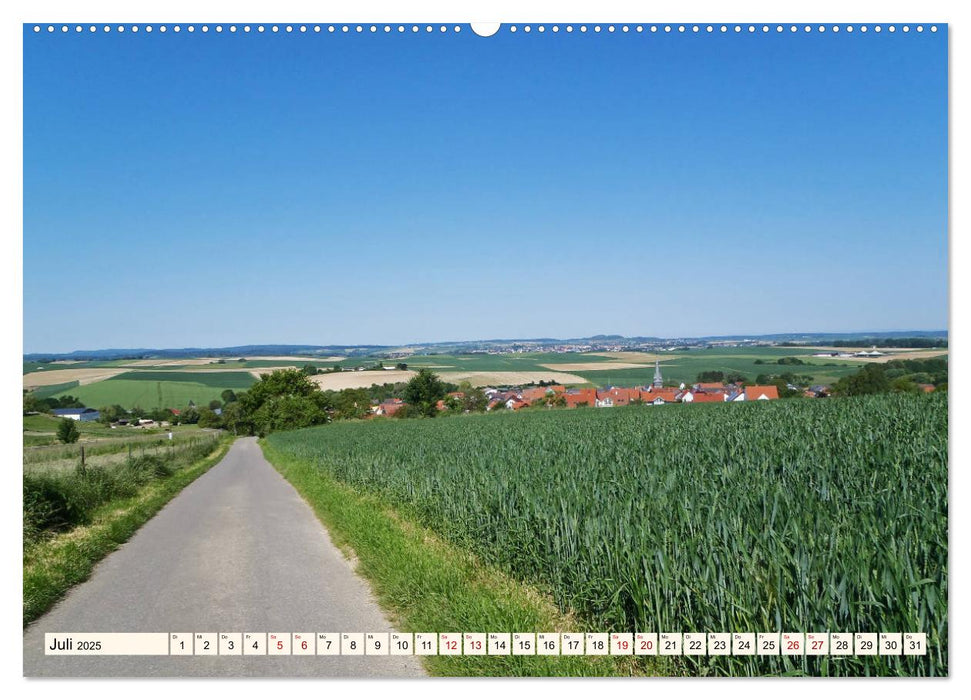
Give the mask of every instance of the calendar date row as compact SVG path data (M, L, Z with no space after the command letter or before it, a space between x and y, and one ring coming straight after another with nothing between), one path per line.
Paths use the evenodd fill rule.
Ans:
M288 656L349 656L450 655L473 656L521 655L720 656L921 656L927 654L925 633L839 633L835 632L809 633L770 632L760 633L669 633L547 632L495 633L308 632L302 633L187 632L183 633L51 633L45 634L45 654L51 655Z

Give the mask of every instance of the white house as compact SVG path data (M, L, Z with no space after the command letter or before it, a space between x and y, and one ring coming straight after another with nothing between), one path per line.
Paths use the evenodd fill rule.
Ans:
M66 408L62 409L53 409L52 414L57 417L66 418L83 422L97 421L100 416L100 412L92 408Z

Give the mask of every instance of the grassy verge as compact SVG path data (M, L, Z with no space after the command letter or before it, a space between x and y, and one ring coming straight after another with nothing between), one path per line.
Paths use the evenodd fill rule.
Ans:
M125 542L147 521L184 488L214 465L224 456L233 439L227 437L219 441L213 451L203 459L177 470L166 478L149 483L131 497L112 500L97 508L87 524L25 546L23 564L23 622L25 626L43 614L73 586L86 580L97 563L108 554Z
M472 555L442 541L428 530L413 524L377 497L350 489L308 463L284 454L261 442L265 456L308 502L329 531L336 545L355 561L357 572L368 580L375 595L398 629L409 632L591 632L581 622L560 612L547 596L477 561ZM679 672L673 660L646 657L434 656L421 657L429 674L444 676L592 676L669 675Z

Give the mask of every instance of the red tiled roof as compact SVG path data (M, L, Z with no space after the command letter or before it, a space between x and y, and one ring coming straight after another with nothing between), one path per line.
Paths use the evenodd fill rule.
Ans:
M717 391L725 389L725 385L721 382L702 382L694 385L698 390L704 391Z
M596 396L598 400L611 399L613 405L628 405L630 401L639 399L641 395L640 390L633 388L613 387L609 389L597 391Z
M725 392L713 392L707 393L703 392L693 393L693 403L714 402L724 402L725 398Z
M547 394L547 389L544 387L537 387L523 390L522 395L523 399L530 402L545 398Z
M575 407L580 404L584 403L590 406L594 406L597 396L597 390L592 389L580 389L567 391L564 395L567 407Z
M763 395L768 399L778 399L778 388L774 385L769 385L767 386L751 386L745 387L745 396L746 400L757 400Z
M648 392L641 392L641 397L646 403L654 400L659 396L668 402L672 402L676 401L678 395L682 391L677 387L660 387L662 388L651 387Z

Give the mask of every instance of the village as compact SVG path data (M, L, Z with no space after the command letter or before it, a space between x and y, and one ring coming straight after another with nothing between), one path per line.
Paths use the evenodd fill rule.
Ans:
M779 399L778 387L774 385L744 385L740 383L700 382L687 387L685 383L674 386L665 386L659 365L656 361L654 379L650 386L637 387L571 388L556 384L525 387L501 388L487 387L482 390L488 401L486 411L501 409L515 410L536 406L577 408L586 407L606 408L631 405L645 405L658 406L677 403L714 403L771 400ZM372 414L378 416L393 416L408 404L399 398L389 398L372 407ZM439 412L448 410L451 402L465 398L464 392L450 392L445 399L438 401L437 408ZM806 396L821 397L826 395L826 387L813 387L805 392Z

